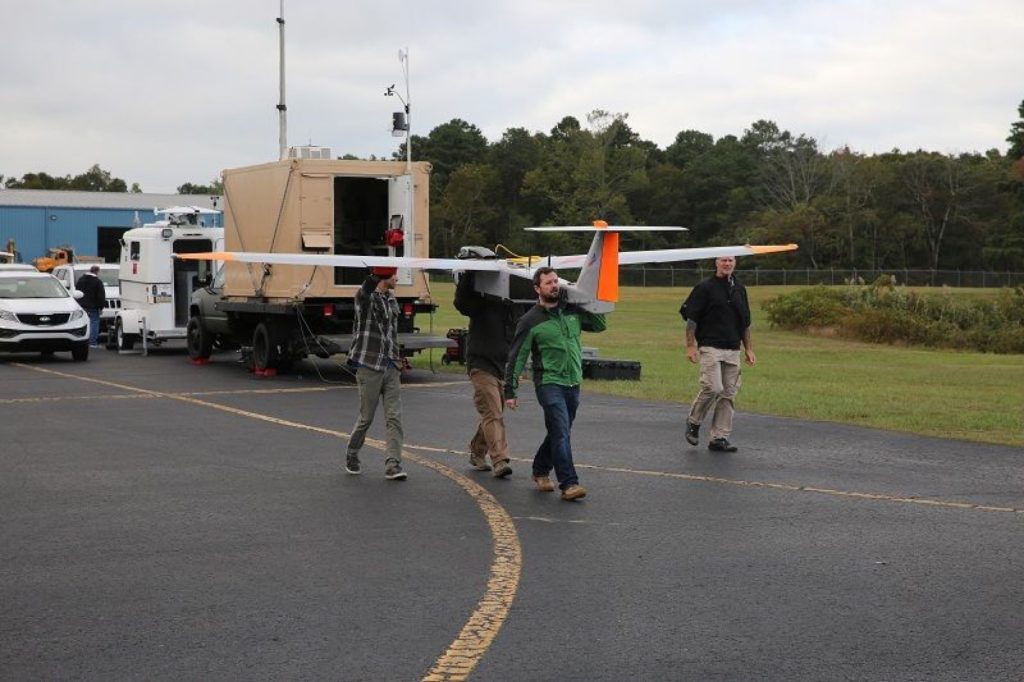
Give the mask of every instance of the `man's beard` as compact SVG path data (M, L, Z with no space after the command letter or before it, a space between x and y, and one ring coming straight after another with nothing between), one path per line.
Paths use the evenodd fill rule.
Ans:
M556 289L553 293L547 294L541 294L542 300L547 303L558 303L560 299L560 290Z

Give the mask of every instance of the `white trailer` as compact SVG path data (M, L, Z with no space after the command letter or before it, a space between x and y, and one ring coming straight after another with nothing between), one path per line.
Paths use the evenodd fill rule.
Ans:
M198 284L199 262L173 258L173 254L215 251L224 249L224 228L204 226L204 216L220 212L197 207L174 207L156 211L163 219L126 231L122 237L119 270L121 305L114 321L114 346L119 350L132 350L137 342L142 342L144 352L151 345L158 346L169 340L185 340L189 314L189 298Z

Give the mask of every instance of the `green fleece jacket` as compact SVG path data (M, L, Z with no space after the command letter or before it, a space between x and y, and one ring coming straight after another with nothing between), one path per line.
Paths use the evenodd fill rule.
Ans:
M561 303L556 307L548 309L538 303L519 320L509 353L505 376L505 399L515 398L520 376L528 358L532 357L533 379L535 385L552 384L567 386L579 385L582 380L582 349L580 339L582 331L595 332L605 331L607 325L604 315L587 312L577 305Z

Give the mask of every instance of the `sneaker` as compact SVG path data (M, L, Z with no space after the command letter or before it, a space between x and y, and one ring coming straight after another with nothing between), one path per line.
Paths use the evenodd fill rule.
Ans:
M708 445L708 450L719 452L735 452L738 450L737 446L733 445L724 437L719 437L711 440Z
M493 476L496 478L504 478L512 474L512 469L508 461L501 461L495 465L493 471Z
M359 459L354 457L347 457L346 462L345 468L347 473L351 475L359 475L361 472L361 468Z
M469 460L471 466L478 471L490 471L491 467L486 460L486 455L482 456L478 456L474 454L471 454Z
M388 480L404 480L407 478L407 474L402 469L400 465L396 464L392 464L387 467L385 473L385 478Z
M539 476L535 475L532 477L539 491L544 492L553 492L556 488L548 476Z
M587 495L586 490L581 485L573 484L565 488L562 492L561 498L564 500L569 501L581 499Z
M700 425L691 423L687 421L687 425L686 429L685 438L688 443L695 446L698 445Z

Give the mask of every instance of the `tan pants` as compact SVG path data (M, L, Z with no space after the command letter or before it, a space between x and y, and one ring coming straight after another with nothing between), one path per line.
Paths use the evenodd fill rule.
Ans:
M703 346L699 350L700 380L701 390L693 401L689 412L688 421L693 424L701 424L709 410L713 410L710 438L726 438L730 435L735 411L734 399L741 385L740 350L726 350Z
M473 401L480 418L478 428L470 443L470 451L474 458L484 462L489 455L492 466L509 460L507 439L503 416L504 403L503 394L503 382L488 372L476 369L471 369L469 375L474 391Z

